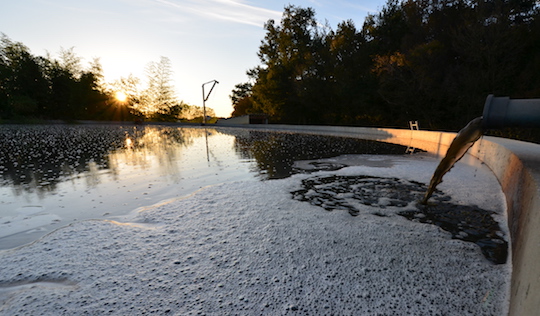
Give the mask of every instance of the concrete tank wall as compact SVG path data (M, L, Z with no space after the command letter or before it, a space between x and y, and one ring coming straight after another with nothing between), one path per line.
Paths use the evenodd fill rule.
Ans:
M508 210L508 224L511 235L512 255L512 273L509 315L537 315L540 310L540 145L501 138L491 137L482 137L469 151L463 160L477 158L486 164L493 172L498 179L506 198ZM258 126L250 125L249 128L258 129L287 131L316 134L354 137L388 142L421 149L440 156L444 156L456 133L396 129L325 126L268 125Z

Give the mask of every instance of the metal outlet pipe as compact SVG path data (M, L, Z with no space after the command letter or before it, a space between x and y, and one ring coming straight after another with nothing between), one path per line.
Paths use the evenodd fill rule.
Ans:
M483 112L483 128L488 129L494 129L506 127L540 127L540 99L511 99L508 97L495 97L492 95L488 95L485 104Z

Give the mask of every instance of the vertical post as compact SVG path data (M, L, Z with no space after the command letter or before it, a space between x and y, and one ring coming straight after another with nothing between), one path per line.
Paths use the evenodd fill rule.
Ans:
M203 105L203 123L201 124L205 125L206 123L206 110L205 103L208 99L212 91L217 83L220 83L216 80L213 80L202 84ZM205 94L204 86L209 83L213 83L213 84L209 92L208 91L208 95Z
M205 96L204 87L205 84L202 85L203 101L203 117L202 124L205 125L206 125L206 111L205 104L206 100Z

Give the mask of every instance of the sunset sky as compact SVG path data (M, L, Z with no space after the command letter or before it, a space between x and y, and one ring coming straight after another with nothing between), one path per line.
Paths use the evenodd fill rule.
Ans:
M149 62L159 61L160 56L168 57L172 64L174 84L178 98L189 104L202 106L202 84L215 79L219 81L206 104L215 110L218 116L229 117L233 109L229 97L235 85L247 81L245 71L258 65L257 51L265 32L263 26L269 19L280 20L284 7L289 4L315 9L317 18L322 23L328 22L334 30L340 21L352 19L358 28L362 27L365 16L369 13L376 13L385 4L386 0L360 0L356 1L334 0L250 0L64 0L32 0L10 1L4 0L0 12L0 32L8 36L11 40L25 44L34 55L43 56L48 52L55 58L61 47L67 49L73 47L76 54L82 58L84 66L95 57L99 57L103 67L106 81L110 82L131 74L144 80L144 69Z

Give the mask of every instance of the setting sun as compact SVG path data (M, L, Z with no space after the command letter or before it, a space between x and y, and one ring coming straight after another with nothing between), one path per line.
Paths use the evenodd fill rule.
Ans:
M126 101L128 97L127 96L124 92L118 91L115 93L115 97L117 101L124 102Z

